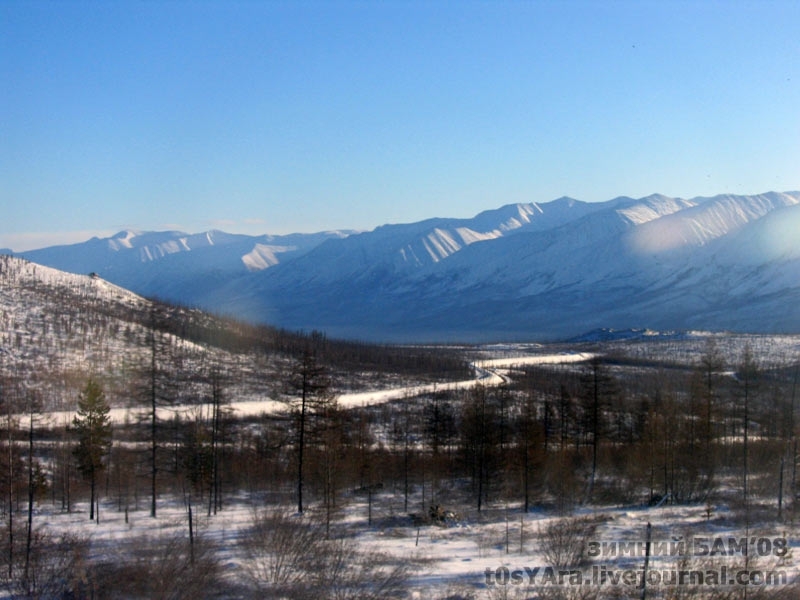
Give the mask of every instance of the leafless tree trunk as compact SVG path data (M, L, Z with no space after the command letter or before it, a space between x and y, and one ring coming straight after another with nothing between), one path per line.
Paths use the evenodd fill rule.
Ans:
M290 404L294 404L296 408L297 472L297 504L298 512L302 514L304 507L303 501L305 468L305 453L310 422L325 405L330 398L330 392L331 382L326 369L317 363L316 357L310 350L306 350L301 360L297 362L292 372L289 384L291 389L300 394L299 399L289 399Z

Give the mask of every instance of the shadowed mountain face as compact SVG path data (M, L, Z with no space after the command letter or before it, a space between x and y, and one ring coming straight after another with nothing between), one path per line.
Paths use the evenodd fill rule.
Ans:
M800 332L800 192L743 196L723 196L685 200L655 195L640 199L618 198L601 204L563 198L549 203L509 205L466 219L433 219L412 224L386 225L365 233L340 232L278 237L233 236L219 232L201 234L124 232L111 239L25 253L28 259L72 272L94 272L137 293L156 295L253 320L294 329L323 329L333 335L373 340L406 341L518 339L567 337L596 328L727 329L760 332Z

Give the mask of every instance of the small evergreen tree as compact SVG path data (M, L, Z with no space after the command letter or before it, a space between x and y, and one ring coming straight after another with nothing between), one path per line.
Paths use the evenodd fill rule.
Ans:
M78 462L78 468L83 477L90 482L90 520L94 520L95 495L96 483L98 476L104 468L103 460L110 450L112 431L109 414L110 408L106 400L102 387L94 379L90 378L79 398L77 413L73 420L73 427L77 434L78 444L74 450L74 454Z

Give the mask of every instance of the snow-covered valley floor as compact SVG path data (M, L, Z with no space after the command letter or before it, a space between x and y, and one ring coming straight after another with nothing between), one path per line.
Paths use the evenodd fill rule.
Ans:
M795 523L756 519L747 526L739 512L726 506L578 507L567 516L537 509L523 515L519 505L492 505L480 512L470 509L450 517L441 525L414 522L403 509L403 495L386 492L374 494L371 510L365 497L352 493L344 494L332 520L331 537L349 540L363 559L380 562L387 570L399 564L408 567L403 584L408 598L432 599L455 598L534 598L555 596L567 598L638 598L645 561L648 523L652 525L648 577L650 598L697 597L722 590L734 597L757 594L775 594L792 587L798 575L797 556L800 551ZM78 503L69 514L43 504L34 511L34 529L47 529L54 537L66 532L88 543L92 561L114 563L134 548L150 548L156 561L165 547L186 554L190 543L187 504L162 497L156 519L150 516L146 498L126 512L109 500L101 504L99 524L88 520L87 505ZM252 498L227 498L222 510L210 517L202 506L194 506L194 545L204 550L219 570L217 597L257 597L250 586L254 557L245 548L256 516L264 508ZM324 517L316 506L302 516L290 511L288 518L301 523ZM421 490L416 489L407 512L423 514ZM359 568L358 562L342 565L343 570ZM749 539L747 564L742 540Z
M412 486L406 507L403 490L375 488L370 501L364 490L342 490L329 516L317 497L302 517L286 502L293 490L284 490L282 505L260 492L225 495L222 509L209 516L205 499L193 501L191 533L186 496L165 491L159 495L157 517L150 517L149 496L141 495L124 510L109 491L101 493L99 522L90 521L86 502L76 502L69 513L46 499L36 505L32 528L46 544L69 539L68 552L83 548L82 564L94 564L94 578L107 569L104 590L114 589L114 579L135 576L152 580L146 593L133 594L125 585L110 597L307 598L379 598L382 578L396 573L404 597L435 600L521 598L642 598L642 580L646 580L646 598L796 598L800 544L795 508L789 497L779 520L773 498L755 500L746 515L737 499L736 480L722 483L715 503L672 505L667 498L658 506L626 505L586 505L571 497L569 511L559 511L546 503L534 504L526 514L519 501L493 502L478 511L464 481L439 481L435 499L431 499L431 482ZM327 563L323 577L339 582L329 591L319 592L319 546L271 551L254 549L255 532L264 516L280 510L282 527L295 527L298 538L307 524L318 535L348 545L336 572ZM591 353L541 353L475 360L476 378L448 384L454 389L503 383L516 365L570 363L589 360ZM340 404L351 409L430 393L447 385L406 385L339 396ZM294 552L302 554L289 587L273 584L264 578L264 565L272 565ZM277 408L276 401L253 400L231 403L235 416L247 418ZM189 564L192 550L205 575L196 590L184 580L199 577ZM430 506L440 506L445 517L430 521ZM10 584L4 588L5 597L20 597L19 589ZM651 526L651 559L646 557L648 522ZM17 510L14 519L22 522L25 510ZM54 422L67 422L69 415L63 413ZM124 412L114 413L115 419L124 419ZM321 525L330 519L329 532Z

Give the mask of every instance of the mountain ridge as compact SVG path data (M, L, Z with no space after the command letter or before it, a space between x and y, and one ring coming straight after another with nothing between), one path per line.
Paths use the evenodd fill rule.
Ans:
M81 263L83 272L91 270L138 293L150 294L255 321L292 329L321 329L338 336L383 341L482 341L496 339L565 338L598 328L725 329L772 333L800 331L800 264L800 251L795 232L800 231L800 192L769 192L752 196L730 195L684 199L655 194L637 199L622 196L606 202L588 203L565 197L549 202L507 204L466 219L434 218L414 223L383 225L371 231L319 234L315 237L237 236L214 231L180 237L176 232L125 271L121 266ZM120 231L118 242L132 251L145 240ZM45 250L21 254L32 260L49 256Z

